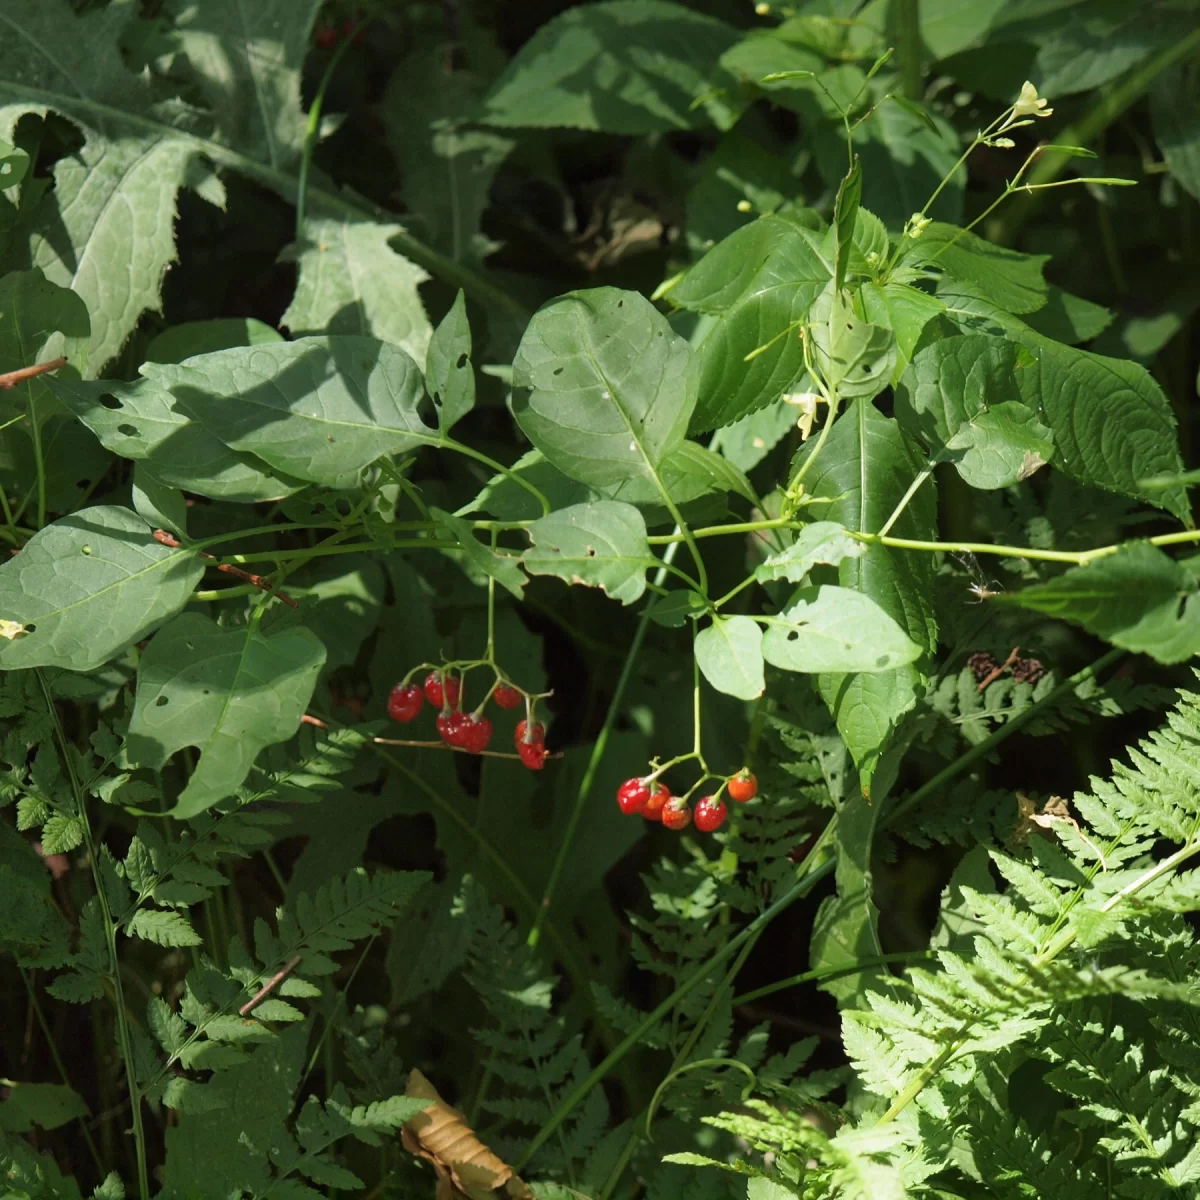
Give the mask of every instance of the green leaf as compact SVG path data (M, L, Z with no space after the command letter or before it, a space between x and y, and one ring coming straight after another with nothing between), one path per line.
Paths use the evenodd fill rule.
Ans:
M694 643L694 651L700 670L715 689L743 700L753 700L762 695L765 688L763 660L763 633L751 617L739 615L729 618L714 616L712 623L697 634Z
M596 486L614 485L636 478L656 480L661 462L683 443L688 421L696 401L690 346L672 330L664 317L641 295L609 287L567 294L545 305L531 319L514 362L514 413L524 433L552 464L571 478Z
M1183 188L1195 198L1200 199L1200 85L1195 71L1183 64L1174 66L1160 75L1151 91L1151 112L1154 134L1170 172Z
M1037 334L1022 322L995 308L975 289L962 284L938 288L951 319L965 329L984 321L1024 345L1033 354L1034 366L1017 375L1022 397L1052 431L1055 448L1052 465L1081 483L1124 494L1167 509L1186 522L1190 520L1190 509L1184 489L1155 490L1142 487L1139 481L1156 476L1181 473L1182 465L1170 403L1150 374L1138 364L1075 349Z
M82 1098L72 1089L64 1085L5 1081L10 1095L0 1105L0 1131L15 1133L30 1132L35 1124L46 1130L56 1129L74 1120L88 1115L89 1110Z
M142 909L134 914L125 927L127 935L140 938L165 947L179 947L203 944L203 939L198 935L185 915L179 912L148 909Z
M86 306L81 298L69 289L49 282L40 271L11 272L0 277L0 361L10 370L64 356L68 359L68 375L78 376L87 370L90 323ZM43 376L32 378L0 393L0 419L7 421L19 414L33 413L42 424L57 406Z
M919 471L922 461L896 422L883 416L870 402L857 401L835 424L820 456L804 481L810 494L830 500L821 515L854 531L875 532L883 525ZM830 674L819 676L818 685L857 766L863 788L869 788L876 765L901 717L913 708L925 685L926 675L916 663L892 671L859 675ZM839 583L874 600L925 653L932 653L936 643L933 563L929 555L897 553L880 546L868 546L863 556L844 560L839 567ZM937 537L935 492L932 479L922 485L892 529L893 536L929 540ZM807 446L798 460L812 452Z
M417 412L424 390L421 374L412 358L401 349L366 337L310 337L291 342L230 349L195 357L180 365L145 364L142 372L173 396L174 404L230 449L254 455L278 473L334 487L354 486L360 470L382 456L441 441L440 435L423 424Z
M4 141L0 141L0 190L5 190L19 184L25 176L28 170L30 161L26 152Z
M251 502L281 498L302 489L305 483L280 476L252 455L232 451L190 415L190 411L156 377L146 377L134 383L72 381L59 377L47 377L47 383L54 396L94 433L108 450L135 462L144 462L152 475L161 485L230 501ZM156 368L149 362L142 369L147 376Z
M830 285L814 302L811 313L811 338L814 362L825 382L838 398L872 397L889 385L896 363L896 340L890 328L869 323L856 311L852 299L843 292L834 291Z
M283 337L277 330L261 321L251 318L222 318L185 322L168 328L150 340L144 353L146 361L162 363L178 363L196 355L239 346L249 346L282 341Z
M637 509L628 504L610 501L599 501L561 509L536 521L526 530L532 544L522 557L524 567L531 575L552 575L571 583L601 587L607 595L627 605L639 599L645 591L645 574L648 567L655 564L647 539L645 520Z
M720 441L720 453L742 471L749 471L759 464L795 426L796 410L781 399L723 428Z
M1169 663L1185 661L1200 652L1200 597L1195 576L1148 542L1126 543L1115 553L1071 569L1049 581L999 596L997 600L1072 622L1118 646Z
M1051 459L1053 448L1048 432L1030 408L1013 398L1019 394L1018 373L1030 367L1030 357L1022 351L1020 362L1016 347L1010 342L978 333L940 339L917 353L896 390L896 416L906 431L929 446L931 460L950 461L968 485L978 488L1004 488L1025 478Z
M158 633L142 655L128 742L130 758L155 770L183 746L196 746L201 756L171 815L179 819L192 818L235 791L246 778L260 749L291 737L299 725L325 657L324 647L307 628L289 628L267 638L254 626L223 629L198 614L187 613Z
M1108 309L1050 285L1045 306L1023 318L1030 327L1044 336L1069 345L1090 341L1100 335L1113 322L1114 314Z
M920 8L920 36L934 59L945 58L970 46L986 34L994 19L1006 6L1007 0L922 0Z
M88 508L57 521L36 534L16 556L0 566L0 617L27 626L26 634L0 643L0 667L6 670L39 666L59 666L74 671L88 671L102 665L132 643L139 640L183 607L204 570L194 550L166 547L155 541L146 522L129 510L112 506Z
M911 359L923 331L928 323L945 311L945 305L938 299L907 284L891 281L881 286L872 282L866 282L859 288L858 299L865 317L872 324L891 329L896 341L896 362L891 381L895 386Z
M846 275L854 240L855 226L862 195L862 162L856 157L852 167L839 186L835 199L833 227L835 235L835 268L833 283L835 291L841 291L846 281Z
M696 349L699 375L697 405L690 424L693 433L729 424L778 399L805 370L799 330L814 301L830 281L834 265L821 245L821 235L788 217L765 217L736 231L707 254L668 295L671 302L690 310L718 316Z
M470 523L440 509L432 508L429 514L451 531L457 540L466 563L483 576L493 578L509 591L516 599L521 600L527 579L520 569L518 557L512 554L495 551L484 545L476 538L474 528Z
M177 19L171 35L192 71L227 143L277 169L292 165L303 148L305 121L300 92L300 73L309 45L310 30L322 0L260 0L248 5L242 0L208 0L198 5L188 0L169 0L168 8Z
M187 536L187 508L185 499L181 491L162 484L146 467L145 462L135 465L132 487L132 500L135 510L153 528L167 530L183 537Z
M870 596L844 587L825 585L801 590L798 599L769 624L762 645L763 658L777 666L796 672L869 672L892 671L915 661L923 651Z
M718 59L738 40L736 31L724 23L665 0L606 0L566 11L541 26L509 64L484 101L481 117L486 124L516 127L567 127L623 134L639 134L698 128L708 124L703 108L724 128L735 118L728 105L714 98L695 110L692 102L721 88L736 90L736 81L718 66Z
M782 579L795 583L801 582L816 563L838 566L844 559L860 557L866 550L866 545L850 537L843 525L830 521L818 521L806 526L797 534L794 542L786 550L769 556L755 570L755 578L761 582Z
M76 848L83 842L84 834L83 823L78 816L58 813L49 817L42 829L42 849L44 854L64 854Z
M1048 298L1048 286L1043 277L1043 267L1050 255L1026 255L992 243L951 225L935 222L927 227L919 239L901 260L902 264L914 264L937 267L955 279L975 285L986 296L1009 313L1018 314L1036 311L1044 306Z
M679 506L712 494L734 492L757 506L758 500L753 488L742 471L724 457L695 442L687 441L668 454L661 464L658 479L633 478L617 485L599 489L604 495L628 503L644 506L661 506L663 490Z
M418 364L424 361L432 330L417 288L429 277L426 272L392 249L388 241L405 230L399 225L362 220L350 221L333 218L310 218L306 225L306 241L287 248L283 257L298 264L299 274L293 300L279 321L297 337L318 334L374 338L402 348Z
M467 317L464 295L461 288L453 305L433 334L427 351L425 376L427 390L435 406L440 431L447 434L457 421L474 407L476 386L472 357L472 337Z

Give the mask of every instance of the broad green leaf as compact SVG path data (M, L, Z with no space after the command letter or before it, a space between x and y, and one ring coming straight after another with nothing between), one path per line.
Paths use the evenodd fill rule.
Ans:
M64 377L76 377L86 373L88 360L89 318L84 301L69 289L50 282L37 269L20 272L11 272L0 277L0 361L8 371L63 356L68 359L68 368L61 373ZM32 378L0 393L0 418L6 421L21 413L33 413L41 423L58 407L47 385L46 376Z
M493 476L473 501L470 511L474 513L486 513L498 520L507 521L535 520L542 516L544 511L536 496L518 483L514 477L519 477L540 491L555 510L601 498L599 492L565 475L537 449L528 451L510 467L507 473Z
M476 538L473 526L468 522L438 508L431 508L430 515L449 530L457 539L462 557L465 565L473 569L482 578L493 578L510 592L516 599L520 600L527 580L520 568L518 556L507 552L494 551Z
M1195 576L1148 542L1126 543L1116 553L1070 569L1054 579L997 597L1004 602L1073 622L1113 644L1170 663L1185 661L1200 653L1200 594Z
M855 227L862 195L862 170L861 161L855 157L854 164L839 186L835 199L833 227L835 236L835 250L834 254L835 268L833 283L835 291L840 291L844 284L854 242Z
M832 277L833 265L821 247L822 236L791 218L774 215L744 226L711 250L668 295L671 302L693 311L714 314L718 318L698 346L699 395L690 430L695 433L729 424L779 398L805 370L799 330L813 302Z
M420 371L410 356L397 347L364 337L306 338L291 342L230 349L195 357L180 365L145 364L143 373L172 395L176 406L232 450L255 455L278 473L334 487L353 486L361 469L382 456L441 441L441 436L423 424L417 412L424 390Z
M889 385L896 363L896 339L889 327L870 324L856 311L852 299L843 292L834 291L831 284L814 302L810 316L813 359L818 372L835 395L842 400L856 397L871 398Z
M375 338L402 348L419 364L423 362L432 332L417 287L430 276L390 247L389 240L403 231L402 226L363 220L351 221L328 218L309 218L304 243L287 248L286 257L298 264L299 274L293 300L279 321L297 337L315 334L344 335Z
M695 442L687 441L667 455L660 467L658 484L644 478L634 478L615 486L600 489L607 497L642 506L661 505L662 488L677 505L687 504L708 495L732 492L757 505L758 499L744 473L724 457Z
M921 467L921 459L895 421L885 417L869 402L856 401L834 425L823 451L804 481L809 493L832 501L821 507L821 516L855 531L876 532L885 522ZM892 671L858 675L826 674L818 678L819 689L858 768L863 788L869 789L875 768L900 718L914 707L925 685L926 675L916 663ZM936 647L937 629L934 611L934 576L932 556L868 546L863 556L844 560L839 567L839 583L874 600L928 655ZM915 539L936 539L936 496L931 480L922 485L892 529L893 536ZM811 445L799 455L799 462L811 452Z
M182 492L161 483L146 467L143 462L135 466L132 487L132 500L135 511L154 529L160 528L184 537L187 537L187 506Z
M27 626L27 633L0 643L0 667L6 670L42 666L58 666L74 671L88 671L100 666L181 609L204 571L195 550L165 547L153 539L151 529L143 519L125 508L102 506L82 510L52 524L35 535L18 554L0 566L0 618Z
M60 411L49 417L40 428L42 458L47 514L59 514L75 511L85 502L93 486L105 475L112 463L112 456L88 429L69 414ZM21 421L0 431L0 487L4 488L12 508L36 514L40 492L37 456L27 421Z
M310 30L322 0L257 0L251 5L242 0L168 0L168 9L177 18L171 33L199 82L202 94L215 115L222 139L240 152L265 161L275 169L292 165L302 151L305 126L300 90L301 68L309 46Z
M920 31L922 39L934 59L945 58L967 48L986 34L994 19L1004 8L1009 0L922 0L920 7Z
M326 675L335 670L353 664L362 642L374 633L383 609L386 591L386 578L379 560L367 554L321 557L302 570L288 578L288 592L300 600L301 622L318 637L327 650L323 670Z
M193 356L239 346L250 346L283 340L282 335L269 325L252 318L223 318L187 322L167 328L151 340L145 351L145 361L161 363L180 363Z
M21 182L28 170L30 160L26 152L4 141L0 141L0 191L16 186Z
M433 334L427 351L425 376L427 390L434 404L440 430L447 434L457 421L474 407L476 386L472 356L472 337L467 317L464 294L460 290L453 305Z
M665 318L640 294L607 288L565 294L538 310L527 328L514 363L514 413L523 431L553 465L570 477L593 486L615 485L634 478L656 479L662 461L682 444L696 395L690 348L670 327Z
M891 381L895 386L911 359L923 331L928 323L946 310L944 304L935 297L905 283L891 282L881 285L866 281L858 292L858 300L866 319L873 324L891 329L896 341L896 362Z
M1043 277L1043 267L1050 255L1026 255L995 244L951 225L935 222L927 227L920 238L904 256L902 263L939 268L956 280L975 285L986 296L1009 313L1018 314L1036 311L1044 306L1048 297L1048 286Z
M50 1131L89 1114L88 1107L81 1097L72 1089L66 1085L7 1081L8 1096L0 1105L0 1131L11 1133L23 1133L31 1131L34 1125Z
M801 529L791 546L781 552L768 556L755 570L755 578L761 582L782 579L795 583L802 581L815 564L838 566L844 559L860 557L866 551L866 545L850 537L843 526L833 521L817 521Z
M645 572L655 562L646 539L646 525L641 513L631 505L610 501L596 501L559 510L534 522L526 531L532 544L522 557L523 566L531 575L551 575L576 584L601 587L607 595L626 604L634 603L645 592Z
M727 102L713 98L693 110L693 102L722 88L736 92L736 81L717 65L722 54L737 40L737 31L722 22L665 0L607 0L568 10L541 26L513 59L484 101L480 118L488 124L510 127L567 127L625 134L644 134L703 127L713 121L725 128L736 119Z
M311 631L293 627L267 637L253 624L238 628L221 628L204 616L187 612L158 632L141 657L134 708L127 741L132 760L156 770L184 746L195 746L200 752L199 760L170 815L180 819L192 818L231 794L243 783L261 749L292 737L309 702L326 650Z
M54 376L46 381L56 398L87 426L107 449L127 459L145 463L151 474L164 486L231 501L251 502L281 498L300 490L305 484L278 474L252 455L234 452L196 420L157 378L147 377L130 384L107 381L74 381ZM142 367L148 376L152 363Z
M694 651L700 670L715 689L743 700L753 700L762 695L765 688L763 660L763 632L751 617L739 615L727 618L716 615L711 623L697 634L694 643Z
M981 334L970 334L937 340L916 354L896 391L896 417L908 433L927 444L931 460L950 461L969 486L983 489L1005 487L1025 478L1050 460L1053 450L1048 430L1039 423L1033 410L1014 398L1020 394L1016 375L1030 366L1029 356L1008 341Z
M844 587L825 585L803 590L799 598L769 624L761 648L766 660L784 669L801 672L872 672L891 671L915 661L923 651L870 596Z
M1034 331L1070 346L1089 341L1099 336L1113 322L1114 316L1111 310L1050 285L1046 304L1034 313L1027 314L1023 319Z
M964 330L987 326L1023 344L1033 355L1034 365L1017 376L1023 398L1051 431L1056 450L1051 465L1081 483L1124 494L1167 509L1183 520L1190 520L1190 508L1183 488L1163 490L1141 487L1140 481L1156 476L1178 474L1183 470L1170 403L1149 373L1139 364L1082 351L1044 337L999 309L972 287L944 283L938 290L951 319Z
M1194 70L1184 64L1175 66L1159 76L1151 92L1151 112L1154 134L1170 172L1183 188L1195 198L1200 200L1200 83Z
M656 623L668 628L682 628L688 619L701 617L706 610L706 603L702 596L690 590L675 590L657 598L647 609L647 615Z
M796 425L796 410L781 399L721 429L720 453L741 470L748 471L759 464Z

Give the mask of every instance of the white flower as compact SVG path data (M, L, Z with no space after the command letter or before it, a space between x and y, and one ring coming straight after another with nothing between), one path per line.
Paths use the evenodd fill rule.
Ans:
M1011 149L1015 147L1015 143L1012 139L1005 137L998 137L991 140L990 144L994 147L999 148Z
M801 432L802 440L807 441L812 432L812 428L816 418L818 405L824 402L824 397L814 392L799 392L785 394L782 398L784 402L799 409L800 413L797 425Z
M26 635L26 627L20 623L5 619L0 619L0 638L8 640L13 640Z
M1037 90L1031 82L1025 81L1022 86L1019 98L1013 108L1012 116L1015 118L1024 116L1045 117L1052 115L1053 109L1045 107L1048 102L1046 98L1039 97Z
M926 217L920 213L914 213L909 219L906 224L903 232L904 236L915 240L921 237L925 230L931 222L931 218Z

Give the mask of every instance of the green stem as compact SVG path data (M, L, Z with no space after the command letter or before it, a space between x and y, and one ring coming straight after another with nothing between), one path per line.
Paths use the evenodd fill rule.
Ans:
M897 803L886 817L885 824L891 826L913 809L938 792L949 782L976 762L990 754L992 750L1034 718L1085 682L1095 677L1128 652L1120 648L1113 648L1091 664L1067 678L1040 700L1018 713L984 740L971 748L915 791Z
M85 796L76 773L71 747L62 728L52 694L42 671L35 668L35 674L47 708L80 821L96 894L102 917L108 966L108 975L113 991L119 1047L123 1063L131 1108L140 1200L149 1200L150 1192L146 1142L142 1108L142 1095L137 1082L130 1029L116 943L116 928L101 875L101 855L92 830Z
M628 650L601 729L594 744L576 795L574 808L560 844L540 902L536 907L527 943L531 947L537 946L542 926L548 915L554 892L570 851L604 755L611 732L620 713L626 691L650 623L648 604L643 610ZM679 543L672 543L664 554L656 579L661 584Z
M856 960L853 965L820 968L797 974L734 997L733 1002L735 1006L748 1004L774 993L811 982L826 981L857 974L874 967L898 963L912 963L930 959L934 953L930 951L914 951L879 955Z
M928 462L917 475L879 531L880 538L886 536L902 514L916 493L922 485L932 474L938 458Z
M902 93L908 100L919 101L922 95L922 42L920 28L919 0L893 0L895 18L898 66Z

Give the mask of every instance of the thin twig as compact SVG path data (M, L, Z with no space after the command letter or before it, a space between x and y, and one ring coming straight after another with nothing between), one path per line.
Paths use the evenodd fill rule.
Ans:
M997 666L978 683L977 692L983 692L989 684L993 682L1015 663L1020 651L1020 646L1016 646L1010 653L1005 662Z
M368 740L376 745L410 747L439 750L451 750L479 757L490 757L521 761L520 755L512 753L486 750L475 752L462 747L452 746L440 740L415 740L393 739L381 737L373 737ZM325 721L306 713L300 719L302 724L307 724L322 729L330 728ZM563 752L546 753L546 759L558 759L564 757Z
M269 996L272 991L282 983L301 961L301 955L295 955L285 963L283 967L249 1000L239 1008L239 1015L245 1017L263 1001Z
M67 358L60 357L47 362L26 367L0 374L0 388L10 389L31 378L59 369L67 364Z
M269 578L247 572L238 567L218 561L217 556L206 552L200 552L200 557L213 561L217 570L243 580L266 592L271 592L275 589ZM172 548L180 548L182 544L175 536L162 529L153 530L154 539L165 546ZM281 590L274 593L283 602L294 609L299 607L297 601Z

